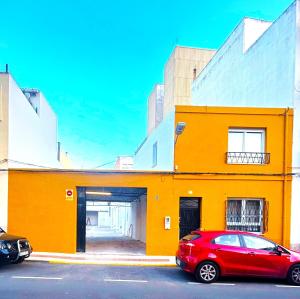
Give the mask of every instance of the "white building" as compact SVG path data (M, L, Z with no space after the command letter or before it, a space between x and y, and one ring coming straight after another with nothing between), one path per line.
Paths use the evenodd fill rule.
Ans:
M60 165L57 159L57 119L55 114L40 91L33 89L21 89L12 77L8 72L1 72L0 75L0 226L6 229L7 225L8 185L8 177L7 168L24 168L45 167L58 168Z
M296 0L274 23L246 18L237 26L209 63L194 81L192 88L192 104L204 106L232 106L277 107L294 107L293 166L291 172L295 174L293 179L292 202L291 244L298 247L300 243L300 219L299 215L300 209L300 0Z

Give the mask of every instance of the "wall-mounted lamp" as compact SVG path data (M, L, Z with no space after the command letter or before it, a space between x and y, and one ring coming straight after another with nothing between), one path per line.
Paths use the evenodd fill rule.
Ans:
M175 136L176 134L175 144L176 144L178 137L178 136L182 134L186 126L186 123L184 122L178 122L175 129Z

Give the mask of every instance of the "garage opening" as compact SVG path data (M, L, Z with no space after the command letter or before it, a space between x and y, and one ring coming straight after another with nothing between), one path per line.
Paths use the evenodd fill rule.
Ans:
M146 211L147 189L143 188L115 187L77 187L78 198L77 219L77 252L109 254L128 254L141 255L145 254L146 230Z

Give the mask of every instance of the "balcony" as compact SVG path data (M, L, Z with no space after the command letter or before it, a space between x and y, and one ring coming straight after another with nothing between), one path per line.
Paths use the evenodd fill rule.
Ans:
M261 164L259 165L265 164L269 164L270 162L270 153L254 152L227 152L225 157L227 165L228 164Z

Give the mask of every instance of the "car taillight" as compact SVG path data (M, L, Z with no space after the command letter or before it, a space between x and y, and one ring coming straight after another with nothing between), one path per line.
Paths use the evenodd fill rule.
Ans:
M189 249L189 253L187 254L192 255L192 248L196 245L190 242L187 243L186 244L186 245Z

